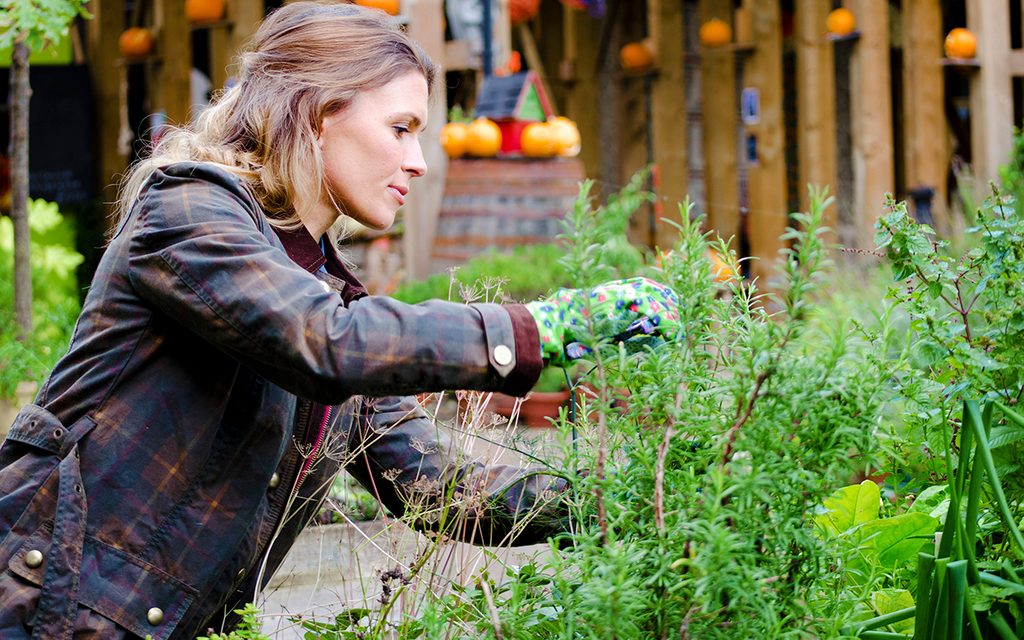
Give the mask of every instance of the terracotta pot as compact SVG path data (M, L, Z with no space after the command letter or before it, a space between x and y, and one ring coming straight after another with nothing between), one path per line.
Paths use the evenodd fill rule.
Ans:
M559 409L569 401L571 395L568 390L554 392L530 392L520 407L519 418L519 424L523 426L538 427L550 426L551 422L547 418L557 418L559 414ZM517 398L498 393L494 393L488 407L500 416L511 417Z

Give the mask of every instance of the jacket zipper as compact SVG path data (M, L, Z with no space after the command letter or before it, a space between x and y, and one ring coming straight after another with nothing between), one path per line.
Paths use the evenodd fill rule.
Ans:
M325 437L327 427L330 421L333 407L328 405L325 409L318 431L311 450L304 460L301 468L297 476L293 491L293 496L297 495L301 486L309 472L312 465L317 455Z

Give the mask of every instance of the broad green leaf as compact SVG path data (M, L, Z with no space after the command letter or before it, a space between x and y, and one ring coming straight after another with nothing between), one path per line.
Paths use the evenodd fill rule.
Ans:
M878 565L885 570L891 570L916 560L918 552L927 541L926 537L934 534L938 526L937 520L928 514L920 513L906 513L892 517L865 523L858 532L861 541L859 557L861 561L870 566Z
M910 591L902 589L884 589L872 593L870 598L872 607L878 615L888 614L915 606L914 598ZM915 619L911 618L888 626L896 633L913 633Z
M925 513L931 516L941 523L949 508L948 485L934 485L928 487L919 494L911 506L909 507L908 512L915 513Z
M877 519L880 505L880 490L877 484L870 480L866 480L858 485L853 485L842 488L824 501L824 513L818 514L815 518L817 524L831 536L837 536L855 527Z

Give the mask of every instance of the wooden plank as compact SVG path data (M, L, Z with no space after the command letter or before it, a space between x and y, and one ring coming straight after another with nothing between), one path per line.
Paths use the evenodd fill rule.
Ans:
M829 188L830 194L835 195L837 182L835 82L833 48L824 36L824 26L832 4L830 0L798 0L795 8L797 115L800 209L807 212L809 206L807 185ZM835 231L837 210L834 205L825 213L825 225Z
M651 85L651 109L654 163L657 171L655 190L663 209L659 218L654 236L656 245L665 248L671 247L678 236L678 231L660 219L680 220L679 206L686 197L688 188L686 99L684 77L685 33L683 14L683 0L648 0L648 33L655 50L655 63L658 71Z
M438 74L429 107L427 125L420 139L425 161L429 169L426 175L413 183L406 203L402 210L401 218L405 226L403 245L407 278L418 279L428 275L431 248L434 238L443 195L448 159L440 143L440 132L447 119L447 103L444 88L445 71L442 67ZM439 63L444 60L444 13L443 0L405 0L405 8L409 21L407 29L410 36L422 46L427 55Z
M861 35L851 60L852 132L854 164L855 221L849 241L859 248L868 249L874 246L874 223L883 211L886 195L894 191L894 159L889 46L888 0L854 0L851 7L857 17Z
M185 124L189 121L191 102L190 84L191 60L191 32L180 3L173 0L154 0L154 30L157 36L159 60L151 68L149 87L154 111L163 111L169 124Z
M593 177L599 175L600 156L598 142L602 133L599 128L597 103L602 99L598 91L596 74L597 54L597 44L599 36L599 21L593 20L584 12L572 10L566 7L566 19L564 24L566 44L565 58L562 64L563 72L573 72L567 83L566 99L564 103L565 115L576 122L583 142L580 155L586 169L586 175Z
M974 195L982 198L988 190L986 186L989 181L998 179L998 167L1006 162L1012 149L1013 119L1013 99L1008 57L1009 51L1009 3L990 0L967 0L967 27L979 35L977 56L981 66L971 79L970 95L972 160L976 184L981 192Z
M117 64L119 56L117 40L124 27L124 0L91 0L87 8L94 16L87 24L89 67L92 78L96 118L97 184L101 202L105 203L105 219L110 221L117 195L117 182L127 166L128 156L119 151L118 138L121 126L120 117L122 113L120 93L125 71L124 67Z
M715 49L703 49L701 61L701 98L705 187L705 207L707 215L707 227L726 240L737 237L740 232L737 128L738 124L738 107L736 77L736 53L728 47ZM712 17L731 23L732 0L700 0L699 11L701 25Z
M903 31L903 106L905 186L908 191L920 187L928 187L936 190L932 202L932 211L935 223L941 228L948 228L945 213L945 204L947 200L947 171L950 159L950 153L944 109L945 98L943 69L939 62L942 55L942 6L940 0L903 0L903 23L915 26Z
M743 88L757 91L759 98L759 117L756 123L747 124L746 132L756 143L756 162L748 160L749 210L746 226L751 254L757 258L751 265L752 275L759 279L762 287L766 287L774 275L779 250L784 246L780 238L788 225L783 104L781 9L779 0L744 0L744 6L750 13L753 32L754 49L744 67Z

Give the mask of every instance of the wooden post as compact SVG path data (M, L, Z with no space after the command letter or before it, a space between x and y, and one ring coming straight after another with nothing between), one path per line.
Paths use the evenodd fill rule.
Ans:
M942 56L942 3L938 0L905 0L903 4L903 24L914 26L903 30L903 119L905 146L905 183L908 190L920 187L928 187L936 190L931 204L935 223L941 228L946 227L945 205L947 201L947 170L949 166L950 154L944 108L945 99L943 70L939 62Z
M756 159L747 158L748 167L749 199L748 217L745 223L751 254L757 258L752 264L752 275L760 280L761 286L765 288L774 272L779 250L784 246L780 237L784 233L788 223L788 208L786 186L785 147L783 104L781 9L779 0L744 0L744 5L750 13L753 30L754 50L744 68L743 86L749 95L757 92L759 109L756 121L747 125L746 134L756 148Z
M734 239L740 232L739 199L739 186L737 162L738 144L737 140L738 110L736 84L736 52L730 47L703 50L701 60L701 107L703 116L703 146L707 227L726 240ZM718 18L730 24L732 12L732 0L700 0L699 11L701 24L712 18Z
M425 277L428 273L431 249L435 235L437 221L441 206L447 169L447 157L439 142L440 131L447 120L447 105L444 87L444 68L438 74L429 106L427 126L420 139L425 160L429 169L426 176L413 182L408 199L402 211L402 217L405 227L403 242L407 278L415 279ZM439 64L443 64L445 49L444 43L443 12L443 0L405 0L407 14L409 18L408 31L411 37L420 44L428 55Z
M210 30L210 79L214 92L223 90L228 79L236 70L233 66L240 51L258 27L264 16L263 2L259 0L227 0L226 23L213 26Z
M154 28L158 41L157 55L159 59L151 73L151 80L148 84L151 92L153 111L162 111L166 116L168 123L181 125L188 122L191 103L190 83L191 79L191 35L189 25L185 17L182 3L171 0L154 0Z
M97 185L102 203L114 203L117 198L117 182L127 166L127 157L118 151L118 137L120 129L120 87L123 71L118 65L119 60L118 37L124 28L124 0L91 0L87 8L95 17L87 22L89 68L92 79L96 117ZM111 204L106 204L105 219L110 220L113 209Z
M576 122L583 142L580 155L588 176L598 176L600 163L599 144L600 136L606 134L599 129L597 102L602 98L598 93L596 80L597 48L594 44L598 41L599 27L598 22L589 17L586 13L565 7L564 29L566 48L559 75L568 86L564 109L567 116Z
M832 44L825 39L825 22L831 7L831 0L798 0L794 10L795 15L797 86L797 122L800 206L802 212L809 209L807 185L812 185L818 188L828 188L831 195L835 196L837 184L835 82ZM834 231L836 227L836 207L832 206L825 213L825 225Z
M648 34L654 47L657 72L651 87L651 109L654 163L656 167L655 191L663 208L656 225L655 243L662 248L672 247L679 233L675 228L661 221L661 217L673 220L680 220L679 206L686 197L688 189L686 96L684 78L685 35L682 0L648 0Z
M1008 3L989 0L967 0L967 27L978 36L978 57L981 68L972 76L970 92L972 155L975 183L981 192L974 195L984 197L988 192L987 183L998 178L998 167L1006 162L1012 149L1013 103L1009 64L1010 42L1010 24Z
M894 160L890 73L888 0L855 0L851 4L859 25L861 35L851 61L852 127L854 167L855 216L853 241L858 248L872 248L874 244L874 223L882 213L886 196L894 191Z

